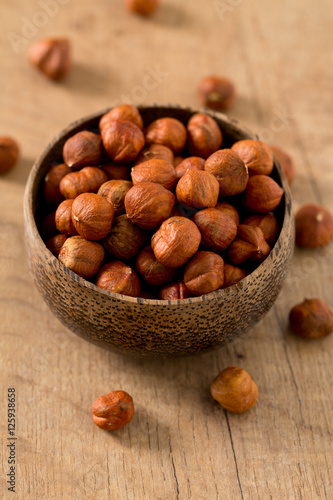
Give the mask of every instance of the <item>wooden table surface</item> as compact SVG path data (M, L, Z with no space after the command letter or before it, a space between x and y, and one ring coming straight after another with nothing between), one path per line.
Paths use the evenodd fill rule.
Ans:
M257 499L333 499L333 401L332 336L312 343L295 337L288 329L289 308L306 297L320 297L333 306L333 245L316 252L297 249L288 279L274 307L247 337L219 351L192 358L172 360L140 360L110 353L87 343L65 329L45 305L30 277L24 251L22 204L25 183L32 164L55 134L73 120L118 102L149 103L176 103L197 107L196 88L201 77L212 73L229 76L237 84L239 99L230 114L269 142L282 146L293 156L298 173L292 188L295 208L305 202L320 202L333 211L333 100L332 1L324 0L317 5L310 0L277 1L243 0L161 0L160 9L149 19L142 19L125 11L121 0L68 0L32 1L14 0L1 7L0 135L11 135L19 140L22 156L14 171L0 178L0 346L1 386L0 426L2 438L0 487L1 498L38 499L142 499L146 500ZM233 364L248 370L259 385L259 400L255 407L242 415L227 413L210 397L209 384L219 371ZM75 67L62 84L51 83L27 64L27 49L36 38L63 34L72 40ZM116 389L125 389L135 398L136 414L130 425L112 434L98 429L92 422L90 407L95 398ZM7 388L16 390L16 497L8 491Z

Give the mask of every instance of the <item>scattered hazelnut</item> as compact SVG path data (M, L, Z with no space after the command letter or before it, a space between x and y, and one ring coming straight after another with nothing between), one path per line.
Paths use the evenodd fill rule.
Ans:
M204 170L205 162L206 161L202 158L194 156L189 157L185 158L175 167L177 178L179 179L188 171L186 170L193 168L199 170Z
M225 288L233 285L237 283L247 276L248 276L249 273L245 270L239 267L230 264L225 262L224 265L224 279L223 288Z
M261 229L268 244L272 247L276 240L278 236L280 230L278 222L276 218L273 213L266 213L268 214L253 215L245 218L242 223L243 225L252 226L256 226Z
M239 155L230 149L224 149L217 151L207 158L205 165L205 171L210 173L215 176L219 183L220 189L220 197L232 196L239 194L245 191L249 178L248 169Z
M104 197L112 204L114 211L114 216L116 217L125 213L125 207L124 202L126 194L133 185L132 182L125 180L110 180L101 185L97 193L99 195Z
M311 339L317 339L326 336L333 332L333 314L332 312L324 301L320 299L307 299L295 306L291 309L289 317L290 325L294 333L304 338Z
M158 0L125 0L125 4L128 10L129 10L143 16L150 16L155 10L158 4Z
M60 182L59 188L61 193L64 197L68 199L72 199L76 198L80 194L88 192L92 192L96 193L102 184L108 180L107 174L101 169L97 167L85 167L81 170L76 172L72 172L64 176Z
M189 298L193 296L189 289L185 286L184 282L180 281L181 282L170 283L164 286L160 289L158 298L161 300L180 300Z
M98 271L104 259L104 251L103 246L99 243L85 240L82 236L71 236L65 241L60 251L58 258L65 266L80 276L86 279L92 278Z
M107 123L101 131L102 139L105 150L108 156L116 163L125 164L134 161L145 145L145 138L140 128L130 121L125 121L115 120Z
M61 202L58 207L55 213L55 220L57 229L62 233L69 236L77 235L77 231L72 221L72 206L74 200L70 199Z
M211 385L210 389L212 397L224 408L232 413L241 414L255 405L258 398L258 387L251 377L245 370L235 367L228 367L221 372L214 380Z
M114 430L122 428L132 420L134 415L134 405L132 397L127 392L119 390L117 390L105 395L97 398L92 405L91 409L94 423L103 430Z
M198 156L206 159L221 147L223 138L222 137L222 133L216 121L208 115L203 113L195 113L190 119L187 126L188 138L188 148L191 156Z
M269 145L269 147L279 163L286 177L289 184L290 185L291 185L296 174L294 164L292 159L291 156L279 147L275 145Z
M135 161L134 166L138 165L141 163L154 159L163 160L172 165L174 165L174 155L171 149L161 144L155 144L153 143L143 150L141 152Z
M232 107L236 99L236 94L235 87L231 81L225 78L214 76L210 76L205 78L199 83L198 91L199 99L203 105L211 109L219 111L225 111Z
M310 248L314 248L327 245L333 239L333 218L330 212L326 208L316 204L308 204L301 207L297 212L295 217L296 227L296 243L301 247Z
M199 230L193 222L183 217L179 217L171 217L162 223L160 227L152 237L151 244L156 259L166 267L178 268L185 264L197 251L201 240L201 235Z
M75 198L72 205L72 220L77 233L88 240L97 241L106 237L111 228L114 216L114 210L112 204L105 198L94 193L84 193Z
M139 165L133 167L131 173L132 181L134 185L143 182L153 182L162 185L166 189L173 190L177 182L177 177L175 169L171 164L163 160L157 159L151 159L139 164Z
M268 175L272 172L274 164L273 159L273 155L271 151L267 145L263 142L259 140L253 140L247 139L245 140L241 140L233 144L231 149L237 153L248 167L249 175Z
M94 133L87 131L81 131L68 139L65 143L63 149L63 158L66 165L74 170L79 169L85 166L94 166L99 164L101 159L102 143L101 137Z
M131 220L124 214L114 219L110 233L104 238L103 243L104 247L108 253L117 259L124 260L128 260L138 255L138 254L145 244L147 240L147 233L131 222Z
M64 176L71 172L71 169L67 165L63 164L53 165L45 177L44 190L44 199L47 203L57 205L62 202L64 198L59 189L60 182Z
M64 234L58 234L48 239L46 243L46 247L52 252L54 256L58 257L60 251L63 245L67 238L68 237Z
M251 212L260 213L266 213L275 210L280 203L284 192L282 188L270 177L266 175L254 175L249 179L243 199L243 206Z
M109 180L126 180L131 181L131 170L129 166L125 165L121 165L113 163L106 163L106 164L99 165L101 169L106 172L107 175Z
M19 156L19 148L17 142L11 138L2 136L0 138L0 175L9 172L13 168L17 161Z
M139 278L134 270L129 266L123 262L119 261L114 261L104 265L99 272L96 281L96 285L111 292L122 294L127 296L138 297L141 291Z
M31 47L28 54L29 62L38 69L45 75L51 79L56 80L54 81L60 80L66 76L70 70L72 65L70 54L70 44L67 39L57 38L52 39L44 39L36 41Z
M247 226L240 224L237 229L237 237L231 244L228 250L228 256L231 263L237 266L246 262L246 261L257 262L262 262L269 254L271 249L265 240L263 232L259 227L253 226Z
M143 229L154 229L159 226L162 222L170 216L175 203L175 196L168 190L159 184L148 182L142 182L132 187L127 193L125 197L125 207L127 215L132 222Z
M213 252L205 251L198 251L187 264L184 273L184 282L186 286L194 295L198 296L212 292L221 288L224 280L224 261L219 255Z
M158 262L150 245L140 252L136 260L135 267L136 269L143 278L148 285L155 286L160 286L172 281L176 278L176 272L174 268L170 268L166 267L159 262Z
M217 252L220 252L226 249L236 237L237 233L237 227L233 219L214 208L210 208L208 209L200 210L192 217L192 221L196 224L201 234L201 244L203 248Z
M214 208L218 210L224 214L227 215L233 219L237 226L240 222L240 218L237 210L234 206L227 202L219 202Z
M148 145L152 144L152 143L164 145L171 149L174 154L180 153L184 148L186 143L187 135L186 129L182 123L178 120L174 118L167 117L161 118L154 121L147 127L146 134L146 140Z
M178 182L176 189L176 195L178 202L192 208L199 209L209 207L213 207L218 203L219 189L219 184L216 178L211 174L204 171L193 169L189 169L181 178Z
M101 130L110 122L116 120L125 121L129 121L133 123L137 126L142 130L143 128L143 121L139 111L137 107L133 105L126 104L124 105L120 105L115 107L101 117L99 124L99 129Z

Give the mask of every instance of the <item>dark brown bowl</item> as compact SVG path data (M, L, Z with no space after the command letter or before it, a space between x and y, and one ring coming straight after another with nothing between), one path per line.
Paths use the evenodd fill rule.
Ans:
M74 122L54 139L32 168L25 190L24 208L26 247L30 269L38 288L49 307L65 326L84 339L109 350L142 356L175 357L197 354L221 347L242 335L258 322L274 303L284 281L294 248L294 224L289 186L280 166L275 162L273 178L283 186L285 193L276 215L282 227L279 237L268 258L251 274L236 285L199 297L182 300L164 301L129 297L101 289L77 275L60 263L46 247L39 233L39 215L42 204L41 190L46 172L55 161L61 160L63 143L73 134L84 129L97 129L99 120L105 111ZM186 124L195 111L178 107L140 107L145 125L158 118L171 115ZM254 137L240 128L236 122L219 113L209 112L218 121L224 137L223 147L229 147L237 140Z

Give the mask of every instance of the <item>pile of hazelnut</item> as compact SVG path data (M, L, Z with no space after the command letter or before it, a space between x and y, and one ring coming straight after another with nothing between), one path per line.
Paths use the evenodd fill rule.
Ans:
M193 114L186 126L176 118L166 117L155 120L145 128L139 110L134 105L122 105L114 108L102 117L99 124L100 134L86 130L76 133L65 142L63 149L63 163L52 166L45 177L44 196L46 203L58 206L43 222L47 235L46 245L63 264L83 278L92 280L100 287L113 292L135 297L167 299L181 299L204 294L235 284L246 276L267 257L281 229L273 212L279 205L284 191L270 176L273 168L273 157L269 148L259 140L241 140L232 145L231 149L222 149L223 137L217 122L209 115L202 113ZM58 234L48 233L51 226Z

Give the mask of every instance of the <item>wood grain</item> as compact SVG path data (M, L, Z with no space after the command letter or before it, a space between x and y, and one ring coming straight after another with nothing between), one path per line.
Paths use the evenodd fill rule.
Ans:
M314 252L297 250L289 277L273 309L248 337L212 354L185 359L157 361L137 360L103 351L70 334L48 310L31 280L24 253L22 203L25 182L32 164L51 139L70 122L129 96L136 104L173 103L196 107L196 85L202 75L220 73L230 77L237 83L239 98L231 114L270 142L283 146L295 159L297 174L292 190L296 206L307 201L322 202L333 211L332 124L332 39L333 3L324 0L319 9L309 0L254 2L161 0L161 7L151 19L144 20L125 12L121 1L69 1L15 53L8 38L8 32L20 34L24 17L30 19L42 9L37 1L14 0L1 9L0 133L17 137L23 155L15 170L0 179L0 362L2 370L0 399L1 461L0 489L2 498L12 498L6 484L7 462L7 387L17 388L17 498L25 499L182 499L333 499L333 438L332 423L333 401L332 336L312 343L293 337L288 328L289 307L306 297L323 297L333 308L333 245ZM224 412L210 397L209 384L219 371L232 364L247 369L259 386L259 403L247 413L239 416ZM33 38L63 34L73 39L74 70L62 84L50 83L26 64L26 52ZM128 390L136 404L136 415L128 427L108 435L93 425L89 407L95 398L114 389ZM218 16L215 5L224 7L224 15ZM155 80L146 77L153 72Z

